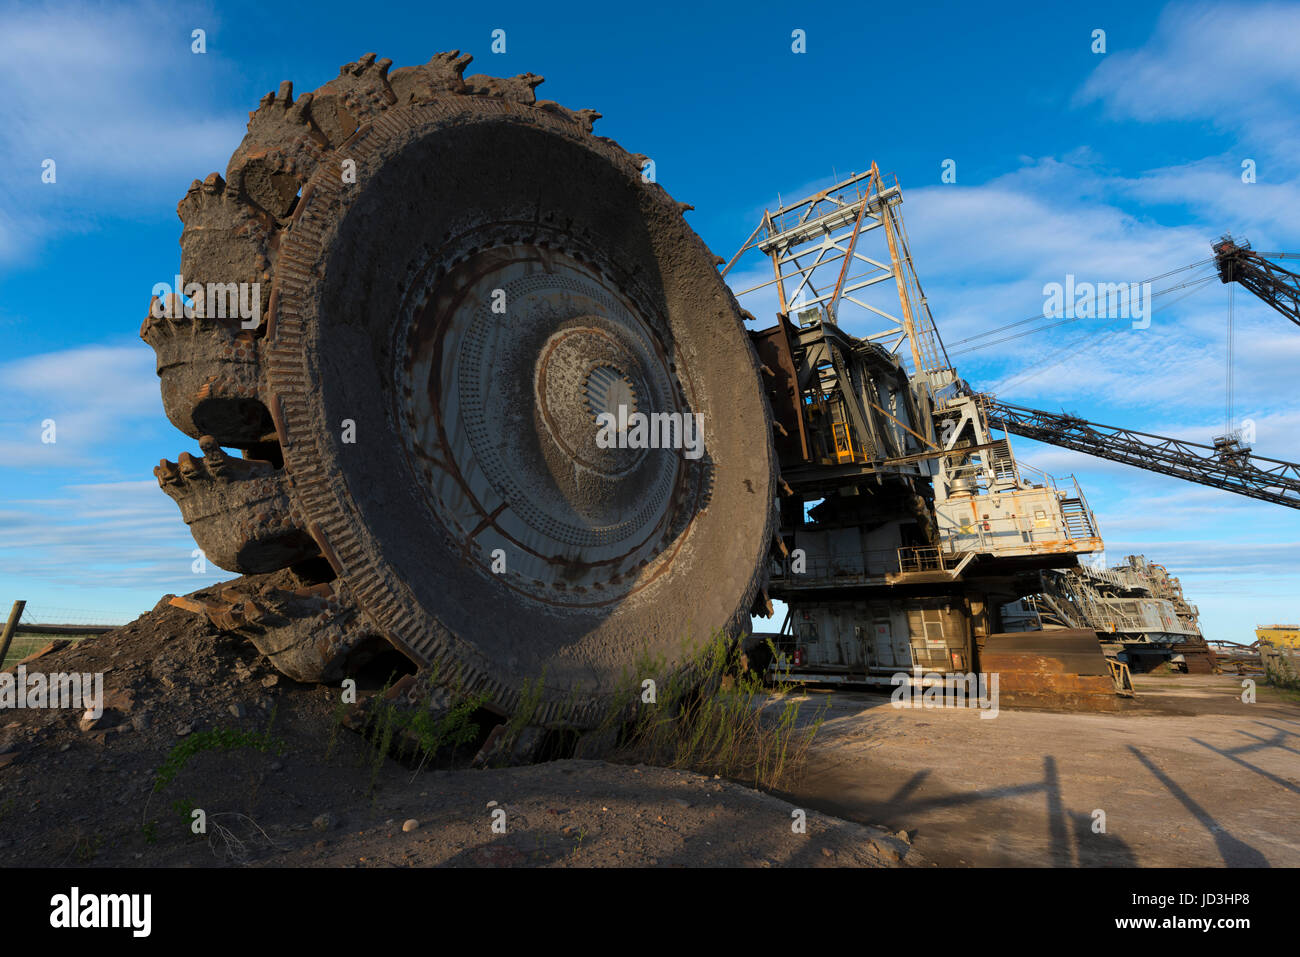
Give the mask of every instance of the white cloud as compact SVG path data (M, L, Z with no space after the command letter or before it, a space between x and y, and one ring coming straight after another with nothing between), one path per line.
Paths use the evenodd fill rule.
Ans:
M144 422L165 422L152 352L142 344L132 346L98 345L33 356L0 365L0 463L0 468L40 468L73 466L104 469L113 467L115 448ZM42 442L43 421L54 420L56 441L50 444Z
M0 203L0 262L15 260L39 247L39 240L61 229L90 227L93 216L134 208L156 208L161 197L175 203L191 180L224 168L233 146L242 138L247 114L234 110L212 112L210 90L226 68L216 53L192 54L189 33L198 24L215 27L216 16L202 7L152 3L126 6L77 3L8 9L0 36L0 146L13 187ZM55 160L57 180L52 184L41 183L42 162Z
M0 109L0 142L9 156L57 158L61 181L81 175L181 173L202 167L218 149L227 154L243 133L239 116L208 117L184 96L204 86L213 61L190 51L189 33L197 18L210 25L210 14L150 3L134 6L65 5L60 8L37 7L9 14L0 41L0 81L8 92Z
M1090 319L1046 329L1041 321L994 332L1044 309L1044 284L1066 281L1134 282L1211 258L1210 244L1224 223L1167 225L1146 210L1145 202L1175 203L1216 216L1203 202L1205 169L1194 164L1182 172L1163 170L1128 178L1106 174L1086 151L1065 159L1039 159L981 186L936 186L907 194L912 249L940 330L959 369L978 388L992 388L1011 402L1070 411L1098 421L1201 441L1223 432L1228 292L1207 263L1153 283L1153 292L1205 276L1209 282L1157 298L1150 329L1134 329L1123 320ZM1236 296L1235 412L1260 423L1276 419L1292 407L1277 382L1300 357L1300 339L1289 322L1240 288ZM1266 237L1277 232L1276 223L1300 218L1300 197L1288 188L1273 194L1274 203L1239 207L1232 222L1238 232ZM1259 431L1258 450L1281 459L1300 452L1293 429ZM1034 328L1042 331L974 351L965 350ZM1189 431L1161 432L1162 423L1171 421ZM1158 197L1142 184L1159 183Z
M1299 140L1293 103L1300 92L1300 7L1289 3L1178 4L1166 6L1149 41L1135 51L1115 48L1103 58L1076 97L1078 103L1100 102L1109 116L1149 122L1165 120L1199 120L1241 135L1241 144L1265 149L1277 156L1293 150ZM1112 45L1119 42L1112 33Z
M1176 166L1154 169L1127 179L1114 178L1112 183L1117 192L1147 206L1170 204L1188 207L1217 235L1223 231L1238 234L1248 230L1254 247L1261 250L1289 249L1288 243L1294 244L1296 210L1300 210L1300 186L1293 178L1294 164L1289 159L1284 163L1259 160L1256 183L1241 182L1240 157L1215 156Z
M94 345L28 357L0 365L0 479L5 493L0 508L0 591L32 601L35 616L50 608L87 610L86 620L107 621L133 616L152 606L163 592L184 593L231 575L211 566L202 576L191 573L193 541L174 502L161 491L149 473L149 448L165 441L172 458L176 435L164 416L151 350L138 343ZM42 421L54 419L57 441L51 445L41 442ZM61 484L66 475L77 476L77 484Z
M48 496L10 500L0 507L0 578L6 593L29 597L37 611L41 605L103 611L97 620L107 620L144 611L166 592L182 594L233 575L209 564L204 574L193 574L191 551L196 547L174 504L151 479L143 480L69 485Z
M1042 284L1063 281L1067 273L1092 281L1137 281L1209 257L1209 237L1198 227L1165 225L1114 202L1115 178L1087 164L1049 157L1029 161L1022 167L979 186L934 186L908 192L905 206L912 251L928 290L957 283L977 291L977 302L968 303L955 320L944 319L945 339L962 339L964 329L948 332L949 325L961 322L983 329L1030 316L1043 307ZM1010 294L998 294L1009 280L1013 285Z
M1118 39L1076 96L1076 103L1101 102L1112 119L1213 122L1237 133L1259 163L1257 183L1241 183L1239 154L1221 154L1128 175L1109 170L1097 150L1083 145L1061 158L1026 158L1023 167L978 187L934 187L910 193L912 243L945 338L958 350L977 344L958 340L1034 314L1043 304L1042 286L1071 274L1084 281L1133 281L1209 257L1209 243L1225 230L1250 238L1256 248L1290 249L1300 211L1300 186L1285 172L1300 142L1292 101L1300 90L1300 7L1279 4L1219 5L1167 6L1150 40L1136 50L1118 49ZM1150 334L1140 337L1121 328L1086 338L1089 323L1073 324L959 357L958 364L1026 402L1045 388L1069 387L1071 397L1101 399L1126 395L1139 402L1178 401L1210 409L1209 398L1222 394L1226 292L1212 280L1187 303L1158 316ZM1238 297L1238 377L1241 407L1257 417L1276 412L1278 371L1300 348L1285 321L1245 294ZM1069 359L1041 372L1047 361L1064 355ZM939 274L925 263L943 263Z

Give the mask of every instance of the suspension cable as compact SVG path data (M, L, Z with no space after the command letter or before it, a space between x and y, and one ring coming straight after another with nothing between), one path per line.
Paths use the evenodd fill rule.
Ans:
M1060 319L1049 324L1035 327L1031 329L958 350L953 350L950 355L960 355L988 348L1064 325L1072 324L1086 318L1096 318L1091 316L1076 316L1072 318ZM1159 297L1181 289L1202 285L1216 279L1218 275L1212 274L1179 284L1151 294L1153 300Z
M947 344L953 347L980 339L1032 322L1052 317L1048 317L1044 312L1040 314L982 332ZM1169 271L1143 281L1143 283L1153 283L1187 270L1197 268L1215 262L1214 258L1210 257Z
M1225 436L1233 435L1234 418L1234 313L1235 283L1229 282L1229 304L1227 320L1226 343L1227 360L1226 371L1226 401Z
M1057 350L1058 357L1045 365L1036 365L1012 377L997 384L992 391L996 393L1001 393L1013 385L1022 384L1057 366L1100 341L1103 336L1112 331L1109 327L1103 327L1080 337L1068 345ZM1205 287L1202 282L1183 284L1191 287L1186 293L1152 310L1152 314L1170 308Z

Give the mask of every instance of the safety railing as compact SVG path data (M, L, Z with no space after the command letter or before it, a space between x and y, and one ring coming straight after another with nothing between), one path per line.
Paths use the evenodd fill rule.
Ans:
M947 571L948 565L944 553L939 548L926 546L906 546L898 549L897 554L898 568L900 572L908 573L936 571Z

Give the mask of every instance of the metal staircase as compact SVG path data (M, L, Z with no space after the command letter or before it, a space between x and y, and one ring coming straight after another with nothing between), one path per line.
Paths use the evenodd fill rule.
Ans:
M1076 539L1097 537L1097 533L1092 515L1085 502L1079 497L1061 498L1061 513L1067 530L1071 538Z
M1004 438L994 441L987 451L987 466L993 483L998 485L1013 486L1018 484L1019 480L1015 457L1010 448L1009 441Z

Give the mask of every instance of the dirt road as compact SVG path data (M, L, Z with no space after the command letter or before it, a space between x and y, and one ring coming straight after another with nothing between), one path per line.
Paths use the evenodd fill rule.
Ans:
M826 697L828 723L819 737L808 773L790 799L841 817L908 830L918 851L942 866L1298 866L1300 860L1300 706L1265 687L1254 704L1242 703L1240 677L1171 675L1163 677L1137 676L1138 701L1118 714L1065 714L1004 710L994 719L981 719L976 711L895 709L886 694L840 693Z

